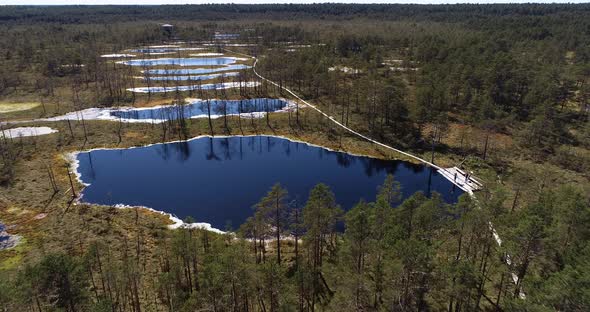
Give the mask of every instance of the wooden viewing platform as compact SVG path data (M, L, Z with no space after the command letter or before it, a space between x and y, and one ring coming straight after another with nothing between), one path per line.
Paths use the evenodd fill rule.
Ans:
M460 188L465 192L472 193L483 188L483 183L473 176L472 177L472 173L468 173L464 171L457 167L453 167L449 168L442 168L437 171L447 179Z

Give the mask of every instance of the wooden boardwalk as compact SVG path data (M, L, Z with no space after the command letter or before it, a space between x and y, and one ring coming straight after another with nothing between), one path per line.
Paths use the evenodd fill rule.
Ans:
M326 117L340 127L362 138L375 144L400 153L421 162L434 168L447 179L461 189L470 195L474 200L478 208L480 207L479 203L473 192L483 188L482 182L468 173L457 167L443 168L417 156L384 144L366 136L348 127L337 121L334 117L329 115L322 111L314 105L302 99L291 90L272 81L259 74L256 69L258 58L242 53L237 52L224 48L228 52L239 54L254 59L253 71L260 79L264 80L277 87L281 88L306 105ZM502 242L491 221L489 227L498 246L501 246ZM517 275L513 272L510 274L515 285L519 284ZM512 263L510 255L506 255L506 264L510 267ZM526 297L521 287L518 298L525 299Z
M439 173L451 182L464 191L471 194L475 191L482 189L483 185L481 181L473 176L472 174L464 171L457 167L452 167L450 168L442 168L438 170Z

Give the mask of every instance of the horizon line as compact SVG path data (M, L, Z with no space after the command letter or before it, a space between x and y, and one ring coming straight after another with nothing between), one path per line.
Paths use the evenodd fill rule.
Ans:
M145 0L131 1L131 3L110 2L113 0L99 1L91 1L99 3L88 3L84 0L77 3L63 3L54 1L59 3L47 3L36 1L31 1L31 3L23 3L23 0L14 0L13 4L11 0L6 3L0 3L0 7L3 6L24 7L29 6L117 6L189 6L212 5L250 5L254 6L259 5L309 5L332 4L355 5L446 5L561 5L568 4L573 5L586 4L590 4L590 2L584 0L574 1L568 0L562 1L558 0L546 1L516 1L512 0L504 1L488 1L484 0L458 1L436 1L438 0L420 2L415 0L406 2L372 1L311 1L306 0L290 2L259 1L253 1L241 0L225 2L220 2L180 1L177 3L152 3L152 0Z

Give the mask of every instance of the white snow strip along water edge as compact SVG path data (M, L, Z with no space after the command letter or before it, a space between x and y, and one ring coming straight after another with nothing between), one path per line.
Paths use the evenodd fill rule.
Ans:
M77 181L85 187L91 185L82 180L80 172L78 171L79 165L77 158L78 154L82 153L86 153L98 150L123 150L147 147L166 144L182 142L186 142L203 138L220 138L241 137L245 138L250 137L265 136L283 139L287 140L291 142L304 144L311 147L321 148L328 151L345 153L349 155L376 159L380 159L370 155L353 153L342 150L338 150L323 146L314 144L304 141L293 139L285 136L264 134L257 134L255 135L201 135L185 140L178 140L141 145L122 148L95 148L86 150L70 152L63 154L63 158L71 164L71 170ZM167 212L161 211L145 206L133 206L121 204L117 204L112 207L121 208L132 208L137 207L159 213L168 216L173 223L167 227L171 229L176 229L181 227L196 228L202 229L221 234L225 234L226 232L211 226L211 224L203 222L191 223L186 223L179 218L172 214ZM109 207L106 205L82 202L81 200L83 196L83 189L77 191L78 196L73 204L83 204Z
M152 76L148 74L144 76L140 76L134 77L137 79L141 79L147 81L186 81L190 80L195 81L199 81L215 79L225 77L234 77L239 75L239 72L226 72L228 73L223 73L203 75L180 75L158 76Z
M253 43L252 44L238 43L204 43L203 46L215 46L222 45L220 46L238 47L242 47L257 46L257 44Z
M142 87L130 88L126 91L137 93L153 93L174 92L193 91L202 90L225 89L245 87L254 87L262 85L260 82L249 81L251 82L231 82L212 84L193 85L187 86L161 87Z
M246 61L250 59L237 57L223 56L221 57L177 57L155 58L126 60L117 62L115 63L131 66L168 66L205 66L228 65L234 64L239 61ZM161 52L165 54L170 52ZM155 52L150 54L155 55Z
M177 53L175 52L151 52L149 53L145 53L143 54L152 55L169 55Z
M173 223L167 226L170 229L176 229L182 227L186 227L197 228L221 234L224 234L225 232L212 227L210 223L199 222L187 224L173 214L158 210L145 206L133 206L122 204L117 204L112 206L119 209L139 208L148 210L168 217ZM84 188L90 185L82 180L81 175L78 169L79 167L79 162L77 159L77 155L81 153L90 152L96 150L115 150L118 148L95 148L90 150L72 152L63 154L63 158L71 164L71 170L78 182L85 187L77 191L78 195L72 204L77 205L83 204L97 206L112 207L110 206L91 203L82 202ZM121 150L143 147L147 147L160 144L179 142L178 140L164 143L158 143L141 146L137 146L125 148L119 148Z
M136 55L130 54L105 54L100 56L103 58L117 58L132 57L136 57Z
M140 71L145 75L193 75L210 74L218 72L240 70L249 69L253 67L248 65L242 64L233 64L231 65L222 65L221 67L209 68L202 67L194 68L175 68L153 69L149 69Z
M197 53L195 54L190 54L190 56L200 57L215 56L224 56L224 53Z
M157 123L167 122L167 118L144 119L126 118L122 118L111 114L114 112L129 112L147 110L153 110L163 108L171 108L176 105L160 105L156 106L135 108L137 107L96 108L90 108L78 111L70 112L66 114L54 117L44 118L31 120L12 122L13 123L38 122L50 122L70 120L74 121L89 120L116 121L130 123ZM291 111L297 108L297 102L282 98L278 98L288 103L285 107L279 110L273 111L271 113L282 113ZM243 118L262 118L266 116L266 112L250 112L238 114L227 114L227 116L239 116ZM187 98L188 105L198 102L202 102L205 100L199 99ZM207 113L198 115L190 116L191 119L208 118ZM210 117L213 119L221 118L225 115L212 113ZM210 99L218 102L223 100ZM43 128L52 129L47 127L37 127Z

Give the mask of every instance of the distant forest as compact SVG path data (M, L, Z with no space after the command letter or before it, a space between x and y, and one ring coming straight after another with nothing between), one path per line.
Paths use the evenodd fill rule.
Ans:
M522 24L524 17L533 23L535 19L550 16L564 20L570 18L577 20L587 19L590 11L590 4L465 4L443 5L393 4L347 4L328 3L324 4L259 4L255 5L239 4L168 5L160 6L5 6L0 9L0 22L21 24L32 23L51 23L74 24L119 22L123 18L128 21L153 20L161 19L182 21L183 20L220 21L246 17L268 20L277 19L294 20L323 18L330 19L339 19L368 17L386 20L402 20L446 22L458 22L477 28L485 28L490 26L489 19L513 20L517 17Z
M258 57L255 71L313 103L339 122L371 138L447 166L464 165L487 186L473 198L465 196L456 204L448 205L435 195L431 199L418 192L402 203L398 200L400 189L394 177L388 177L376 196L344 213L327 185L316 186L303 206L283 217L288 192L277 185L255 207L254 216L235 233L241 239L188 228L169 230L138 210L85 206L70 208L64 200L53 203L56 213L20 226L33 229L25 248L8 267L0 256L0 310L66 311L584 311L590 306L590 4L469 4L447 5L360 4L266 4L262 5L212 4L158 6L0 6L0 99L9 104L33 99L43 105L35 111L0 115L1 120L47 117L93 107L132 106L141 97L126 91L137 83L137 73L100 55L126 52L129 48L176 43L199 46L208 41L207 52L246 54ZM15 207L43 213L51 193L45 179L52 163L59 181L69 187L67 167L54 155L83 148L104 147L114 141L129 145L176 138L166 136L167 128L130 124L86 121L80 122L61 124L59 141L0 141L0 216L19 221ZM361 146L356 137L342 135L328 119L304 109L305 118L293 122L277 112L247 133L296 134L332 144L347 143L342 149ZM175 129L186 130L187 136L229 132L227 118L213 122L191 120ZM262 87L239 93L241 97L288 97L282 89L263 82ZM238 34L240 46L214 39L215 33ZM172 104L172 95L149 95L151 100ZM243 70L239 78L256 79L252 70ZM44 184L34 192L23 185ZM176 92L177 104L188 94ZM335 230L338 223L346 225L344 233ZM271 240L294 235L294 240ZM160 27L164 23L174 24L174 29Z

